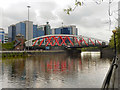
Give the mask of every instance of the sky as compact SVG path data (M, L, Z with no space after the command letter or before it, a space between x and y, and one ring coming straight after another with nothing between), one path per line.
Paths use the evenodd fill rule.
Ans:
M111 21L111 25L109 30L109 22L108 5L108 1L110 0L104 0L101 4L97 4L96 5L95 0L80 0L78 1L82 1L85 3L81 6L79 6L72 12L70 12L70 15L67 15L65 11L64 13L64 9L66 9L70 7L74 7L75 0L0 0L0 27L4 28L4 29L7 34L8 30L8 26L15 24L21 21L24 21L28 19L28 10L27 6L29 5L31 6L30 11L30 20L33 21L34 24L43 25L47 23L48 21L51 26L51 28L61 27L63 21L63 25L67 26L68 25L76 25L76 26L78 29L78 34L81 35L89 37L91 37L107 41L111 38L112 32L118 25L118 23L116 19L118 18L118 1L120 0L111 0L112 2L110 6L111 9L110 10L112 14L110 17ZM97 0L99 1L101 0Z

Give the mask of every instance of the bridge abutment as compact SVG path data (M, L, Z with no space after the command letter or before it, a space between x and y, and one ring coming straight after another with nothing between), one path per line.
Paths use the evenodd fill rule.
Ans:
M113 58L114 56L114 54L113 49L109 48L100 48L100 58Z
M69 54L77 54L81 53L81 49L73 48L66 48L66 52Z

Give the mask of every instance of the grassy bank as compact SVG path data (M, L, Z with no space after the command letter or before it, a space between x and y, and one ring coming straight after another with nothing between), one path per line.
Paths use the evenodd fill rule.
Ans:
M25 52L18 53L14 52L10 53L2 53L2 58L9 58L22 57L27 56L27 53Z

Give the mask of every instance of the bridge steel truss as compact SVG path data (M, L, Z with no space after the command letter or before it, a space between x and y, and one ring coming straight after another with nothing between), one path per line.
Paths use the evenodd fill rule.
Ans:
M39 46L43 45L48 46L75 46L82 47L97 46L104 46L108 43L107 42L93 38L86 37L79 35L47 35L39 37L38 37L25 42L26 46Z

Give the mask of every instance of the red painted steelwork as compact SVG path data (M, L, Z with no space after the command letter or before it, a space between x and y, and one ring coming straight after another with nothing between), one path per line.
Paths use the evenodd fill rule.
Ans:
M101 45L102 45L98 40L96 41Z
M79 43L83 42L79 40L79 41L78 40L75 36L74 38L77 39L74 41L77 41L76 44L78 41L79 46L81 46L81 44Z
M38 40L39 39L41 38L37 38L37 39L33 45L34 46Z
M89 39L92 43L95 47L95 45L94 42L89 38Z
M44 37L42 41L41 41L39 46L41 46L45 38Z
M84 41L87 46L88 46L88 45L82 36L82 41Z
M88 45L88 44L84 39L82 36L80 40L80 36L78 41L77 37L69 36L48 36L41 38L40 37L36 39L36 40L32 46L34 46L37 42L39 39L43 39L39 42L41 43L39 45L40 47L45 39L46 39L46 45L47 47L50 43L51 46L55 46L57 42L58 47L59 46L62 46L64 44L66 47L67 45L66 40L68 40L71 45L74 46L74 44L71 40L70 37L71 39L72 37L73 41L76 41L74 42L79 44L80 47L81 45L81 44L84 40L85 45L89 46ZM94 46L95 46L95 44L89 37L90 42L91 41ZM96 41L101 45L102 45L98 40ZM61 39L61 43L60 41ZM60 40L59 41L59 39L60 39Z

